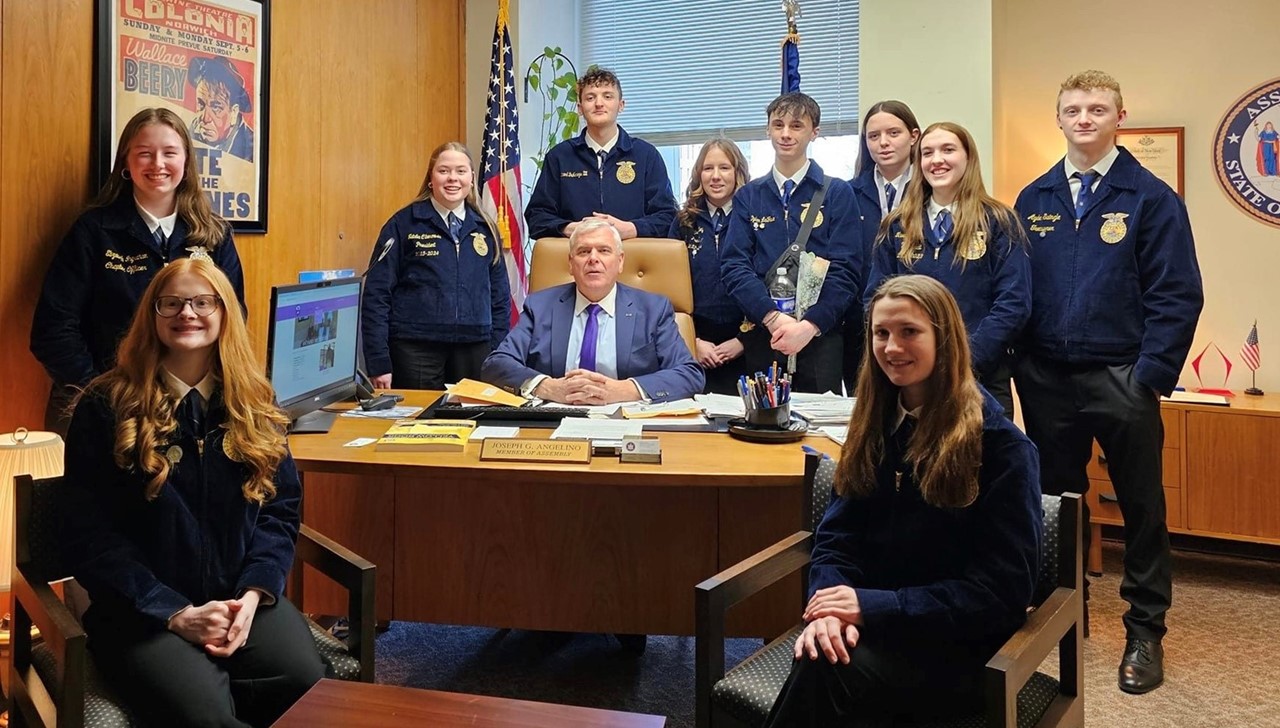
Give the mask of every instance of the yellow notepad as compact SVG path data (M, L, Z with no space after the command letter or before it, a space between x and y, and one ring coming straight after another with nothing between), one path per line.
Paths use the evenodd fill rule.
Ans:
M444 420L402 420L395 422L375 444L375 449L379 451L409 451L418 452L441 451L462 451L476 425L475 421L469 420L443 419Z

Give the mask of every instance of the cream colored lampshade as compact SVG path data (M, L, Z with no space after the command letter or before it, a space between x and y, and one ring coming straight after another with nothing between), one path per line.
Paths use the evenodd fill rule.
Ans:
M29 474L35 478L60 476L63 472L63 441L57 433L38 431L28 431L23 427L12 433L0 434L0 588L7 591L10 587L14 556L14 478L19 475Z

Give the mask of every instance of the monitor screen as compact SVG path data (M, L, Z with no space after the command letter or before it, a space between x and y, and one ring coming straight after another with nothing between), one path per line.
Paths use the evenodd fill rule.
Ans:
M268 374L281 406L294 421L333 402L353 398L355 391L362 280L350 278L273 287L268 345Z

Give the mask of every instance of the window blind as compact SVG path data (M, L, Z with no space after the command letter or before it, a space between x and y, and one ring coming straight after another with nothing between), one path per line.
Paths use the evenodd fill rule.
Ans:
M619 121L629 132L659 146L700 143L718 132L740 141L765 138L765 107L779 94L781 81L780 43L786 34L786 16L777 0L581 0L581 59L573 59L580 75L592 64L612 69L621 79L626 107ZM858 0L804 0L799 21L801 91L815 98L821 107L821 131L826 136L857 132L858 112Z

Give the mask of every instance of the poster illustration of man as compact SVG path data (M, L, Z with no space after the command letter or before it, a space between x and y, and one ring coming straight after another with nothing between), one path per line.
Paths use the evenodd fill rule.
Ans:
M250 162L254 160L254 132L245 119L244 114L252 112L252 102L242 75L227 58L219 56L205 57L193 56L189 63L188 81L195 90L197 115L190 121L190 133L195 140Z

